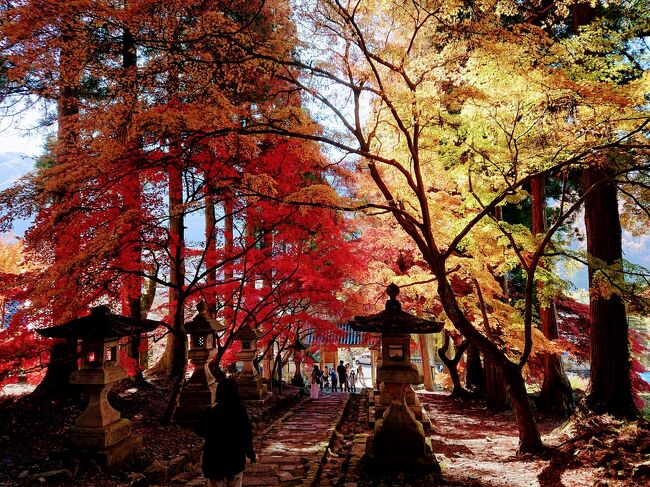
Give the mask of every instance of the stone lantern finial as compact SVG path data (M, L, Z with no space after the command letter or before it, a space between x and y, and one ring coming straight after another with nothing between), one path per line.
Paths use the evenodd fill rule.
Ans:
M387 295L389 296L391 300L396 300L397 294L398 296L400 291L399 287L395 283L391 283L391 284L387 286L386 291Z

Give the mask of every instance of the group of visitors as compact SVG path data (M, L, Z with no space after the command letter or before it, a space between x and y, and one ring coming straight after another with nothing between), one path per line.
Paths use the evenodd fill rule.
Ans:
M339 391L344 392L356 392L356 384L357 380L364 380L363 368L360 364L355 372L350 363L344 364L342 359L336 369L325 367L322 372L318 365L314 365L311 376L310 398L317 399L320 391L329 389L333 392Z

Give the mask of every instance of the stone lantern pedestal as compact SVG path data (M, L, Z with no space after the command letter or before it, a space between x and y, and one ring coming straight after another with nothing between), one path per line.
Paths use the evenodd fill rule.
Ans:
M214 405L216 397L216 381L209 369L208 363L216 353L215 333L226 330L226 326L221 325L209 316L207 304L201 301L197 306L198 312L192 320L185 324L185 329L189 337L190 343L188 357L194 368L192 375L184 385L179 400L179 404L174 414L174 422L181 424L190 425L198 421L206 409Z
M300 338L297 332L294 343L290 347L293 351L293 359L296 369L294 375L291 380L291 384L297 387L304 388L305 384L301 372L301 364L303 359L302 352L308 348L304 344L300 342Z
M263 382L258 370L253 364L253 360L257 353L256 345L258 337L256 330L247 325L243 325L236 333L234 339L241 342L238 358L244 363L243 369L237 377L236 382L238 386L241 399L246 400L265 400L272 395L268 392L267 387Z
M81 369L72 373L70 379L71 384L82 385L87 393L89 400L86 408L75 421L75 425L68 430L66 441L69 446L76 450L85 450L93 452L92 456L98 460L98 464L110 472L125 462L141 444L141 437L131 435L131 421L121 417L120 413L111 406L107 399L107 395L114 383L127 377L126 370L113 360L97 365L86 362L87 354L83 361ZM113 349L117 355L118 341L114 340L96 344L105 349L107 354ZM82 349L94 348L92 343L86 342L82 344Z
M140 322L127 317L111 314L107 307L100 306L92 309L89 316L78 318L67 323L38 331L41 335L53 338L74 338L81 341L80 369L71 374L70 382L84 387L88 394L88 405L75 421L75 425L66 432L66 444L82 457L93 457L106 471L113 471L129 459L141 444L141 437L131 434L131 422L121 417L119 412L112 407L106 398L113 384L127 376L126 370L120 365L119 346L119 338L149 331L158 325L148 326L154 322Z
M402 311L400 302L396 298L400 289L392 283L386 291L390 298L386 303L385 311L371 316L356 317L351 323L352 328L358 331L381 333L381 360L377 367L377 381L379 392L375 397L375 410L374 433L368 438L365 457L368 467L375 471L390 474L401 471L440 474L440 467L432 451L430 440L426 437L422 422L428 419L422 409L412 387L419 379L419 373L410 356L410 334L415 333L427 333L438 332L442 329L443 323L424 320Z

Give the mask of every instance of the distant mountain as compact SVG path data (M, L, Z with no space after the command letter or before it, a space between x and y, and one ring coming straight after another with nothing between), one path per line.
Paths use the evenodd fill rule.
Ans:
M34 158L23 153L15 152L0 152L0 190L3 190L9 187L19 178L29 172L34 168L35 162Z

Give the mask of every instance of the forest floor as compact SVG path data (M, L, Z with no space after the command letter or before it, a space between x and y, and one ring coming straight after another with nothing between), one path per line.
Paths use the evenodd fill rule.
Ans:
M101 472L96 465L80 464L74 453L64 448L64 434L85 407L86 399L83 395L50 397L34 394L19 396L0 396L0 486L27 485L53 485L107 487L145 484L141 471L176 462L178 466L170 470L172 476L183 470L184 464L198 461L203 441L190 430L174 424L164 425L161 421L172 387L171 381L160 378L151 378L147 385L137 385L128 379L118 383L109 394L109 402L126 418L132 422L132 433L142 436L142 448L131 464L121 472L109 476ZM263 429L303 398L304 394L294 386L285 386L282 396L275 392L268 402L248 408L254 431Z
M513 411L496 413L487 409L483 402L454 400L447 394L419 392L418 396L433 421L433 431L430 435L434 452L442 468L442 481L429 477L401 475L391 478L375 478L364 470L362 457L365 447L365 440L370 432L367 426L367 395L356 396L351 399L326 462L318 486L371 487L425 487L437 485L465 487L583 487L599 486L626 487L650 485L650 430L647 423L617 421L607 416L593 416L585 417L578 413L570 420L538 414L538 425L548 449L541 457L529 455L516 455L518 435Z
M489 410L480 401L457 401L445 394L419 392L418 396L433 421L432 444L434 452L442 468L442 482L429 477L400 475L394 478L377 478L364 469L362 458L370 431L367 421L368 402L366 393L350 396L335 429L330 423L319 418L321 413L336 409L328 403L345 393L333 393L315 401L306 400L299 402L300 395L296 389L288 388L288 393L250 411L256 430L260 457L258 466L248 466L244 485L267 485L258 474L264 473L264 480L276 475L273 485L291 485L298 477L285 475L292 455L302 455L297 464L318 465L317 456L322 464L303 485L354 487L412 487L441 485L465 487L527 487L573 487L600 486L625 487L650 485L650 429L647 422L622 422L605 415L595 416L578 412L569 420L538 414L538 424L548 450L540 457L516 454L518 438L514 415L511 411L496 413ZM62 447L62 434L72 423L84 404L81 399L45 399L30 395L15 399L0 400L0 485L57 485L111 487L153 485L203 485L196 464L202 441L190 431L174 425L161 425L159 421L169 393L169 383L157 380L152 387L136 387L126 382L117 386L111 400L124 416L132 420L134 432L143 436L143 453L129 469L111 477L86 466L76 466ZM274 457L263 449L276 448L279 439L294 437L308 444L306 433L331 436L330 441L323 437L313 443L322 452L305 461L302 449L287 448L282 452L287 458L274 463ZM153 461L153 466L166 467L165 480L154 482L140 472ZM178 462L187 456L187 465Z

